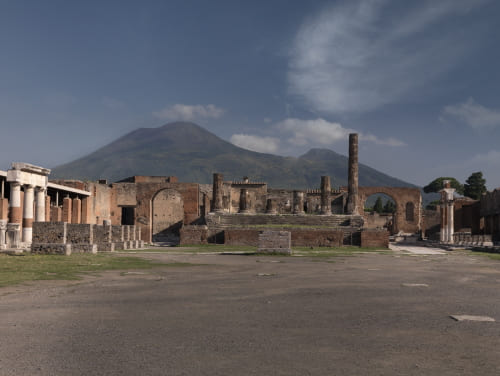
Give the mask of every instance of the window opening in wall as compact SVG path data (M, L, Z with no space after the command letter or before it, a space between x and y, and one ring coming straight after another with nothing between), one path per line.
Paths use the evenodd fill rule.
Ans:
M121 224L124 225L134 225L135 223L135 207L122 207Z

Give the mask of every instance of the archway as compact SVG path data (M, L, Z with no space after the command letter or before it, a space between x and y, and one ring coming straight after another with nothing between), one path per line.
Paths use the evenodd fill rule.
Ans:
M173 244L177 244L179 241L179 231L182 226L184 218L184 205L182 197L180 193L173 189L164 189L159 191L153 196L152 203L152 240L155 242L164 242Z
M364 208L366 199L370 196L376 194L384 194L389 196L396 202L396 210L393 216L393 221L392 232L395 233L399 232L408 233L418 233L421 229L421 209L422 201L420 189L416 188L402 187L360 187L358 188L360 206Z
M392 234L397 232L394 219L396 211L397 204L393 197L384 193L374 193L366 197L363 204L364 209L363 214L365 222L364 225L367 228L385 228Z

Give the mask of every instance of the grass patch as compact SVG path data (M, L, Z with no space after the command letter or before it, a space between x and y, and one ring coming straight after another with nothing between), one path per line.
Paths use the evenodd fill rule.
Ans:
M94 255L76 254L69 256L47 255L34 255L16 256L0 255L0 287L16 284L28 281L47 280L76 280L81 279L83 275L108 270L145 269L150 269L155 266L167 266L170 264L162 264L136 257L122 257L102 254Z

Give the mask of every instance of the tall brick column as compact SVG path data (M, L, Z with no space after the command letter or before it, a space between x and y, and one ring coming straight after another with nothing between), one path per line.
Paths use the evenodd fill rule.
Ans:
M35 221L38 222L45 222L46 218L45 206L46 202L45 195L45 188L41 187L36 187L35 204Z
M72 201L70 197L68 196L63 199L62 222L64 222L71 223L72 217Z
M276 200L274 199L268 198L266 204L266 214L277 214Z
M17 182L11 182L10 185L11 190L10 194L9 209L10 207L9 214L9 222L12 223L22 224L21 197L21 185Z
M82 208L81 201L78 197L72 200L72 212L71 219L72 217L71 223L77 224L81 223L81 210Z
M331 215L331 196L330 198L331 190L330 177L328 176L321 176L321 214L326 215Z
M23 220L22 241L25 243L31 243L32 239L33 216L34 198L34 185L24 185L24 195L23 216Z
M223 212L223 174L218 173L214 173L213 176L213 201L212 212Z
M50 222L51 220L51 208L50 203L51 199L49 195L46 195L45 198L45 220L46 222Z
M347 210L347 214L359 215L358 192L358 134L354 133L349 135L349 147L348 182L348 193Z

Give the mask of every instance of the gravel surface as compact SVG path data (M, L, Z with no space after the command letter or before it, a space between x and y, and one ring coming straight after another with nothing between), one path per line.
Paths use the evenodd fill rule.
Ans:
M352 257L325 258L149 254L136 256L167 262L187 262L199 265L184 267L161 267L136 273L108 272L76 282L42 282L0 289L0 375L363 375L500 375L500 262L456 252L422 255L395 250L392 254L365 254ZM450 315L489 316L497 321L455 321Z

